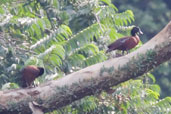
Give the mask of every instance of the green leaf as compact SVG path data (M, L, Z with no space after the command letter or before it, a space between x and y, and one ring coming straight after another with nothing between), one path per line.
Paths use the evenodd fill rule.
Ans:
M4 14L5 13L3 8L0 6L0 14Z
M71 37L68 42L66 42L65 48L67 52L74 51L78 48L83 47L81 46L85 46L83 45L90 43L93 39L95 35L97 39L101 32L99 29L99 24L94 24L90 26L76 34Z
M154 97L155 99L159 99L159 93L155 92L150 89L146 89L146 93L147 92L149 97L152 98Z
M153 74L149 73L147 75L151 80L152 78L153 83L157 82L156 81L155 76L154 78Z
M111 3L111 0L99 0L105 3L109 6L116 10L117 12L118 10L115 5Z
M41 36L41 32L39 26L36 24L32 24L32 26L31 27L35 34L36 35L38 35L36 36L40 38Z

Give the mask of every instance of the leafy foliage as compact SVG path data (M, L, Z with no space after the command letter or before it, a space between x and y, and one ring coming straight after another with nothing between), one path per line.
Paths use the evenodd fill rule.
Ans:
M147 113L166 113L166 114L170 113L169 109L171 104L170 97L167 97L163 99L159 99L159 94L160 88L159 86L154 84L150 84L151 80L150 78L144 77L145 81L147 78L149 81L145 83L141 80L137 79L138 80L131 80L121 84L116 87L113 88L114 92L111 94L104 92L99 95L95 96L90 96L83 99L79 101L74 102L70 105L53 112L53 114L57 114L61 112L68 113L67 111L71 112L73 114L79 114L81 113L86 114L84 113L93 114L106 114L117 113L119 114L136 113L142 114ZM152 74L147 74L150 75Z
M124 35L128 34L128 33L132 27L128 25L134 21L134 16L131 10L127 10L121 13L119 13L115 5L112 4L110 0L66 0L62 1L40 0L29 0L16 4L14 7L13 2L4 2L0 7L0 70L0 85L3 89L18 88L16 84L20 85L21 77L20 72L24 66L31 65L35 65L44 67L47 73L38 81L42 82L51 79L56 79L72 72L103 61L107 59L105 52L106 45ZM71 104L61 109L57 110L51 113L71 113L75 114L84 113L115 113L154 112L160 109L164 110L166 109L165 105L170 106L170 97L166 98L161 101L159 99L159 88L157 85L148 83L144 84L141 78L136 80L132 80L115 87L115 92L111 95L104 92L100 95L87 97ZM151 75L148 76L155 81L155 78ZM149 110L151 106L153 102L153 110ZM145 108L141 106L146 106Z
M136 21L134 21L135 25L140 26L144 33L141 38L142 41L145 42L149 40L149 38L151 38L157 33L170 21L171 17L171 6L170 4L171 2L168 0L145 1L139 0L126 1L112 0L112 1L117 7L120 11L123 11L129 9L133 11L135 15ZM171 91L170 87L171 81L170 76L171 74L170 69L171 65L170 62L164 64L155 70L153 73L155 75L157 82L161 87L161 97L171 96Z

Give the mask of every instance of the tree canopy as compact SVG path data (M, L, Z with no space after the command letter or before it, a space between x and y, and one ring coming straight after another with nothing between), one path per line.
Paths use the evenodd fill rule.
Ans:
M65 0L61 1L45 0L19 0L21 1L13 0L2 0L0 7L0 82L0 86L3 90L20 88L21 82L21 71L24 66L33 65L44 67L46 72L43 76L35 80L35 83L44 83L50 80L57 80L67 75L97 63L103 62L114 56L115 52L109 54L105 54L107 45L119 38L123 36L128 35L131 29L134 25L130 25L135 21L133 10L124 9L121 13L114 4L113 5L111 0ZM49 110L49 113L70 113L74 114L87 113L102 113L100 114L109 113L145 113L167 112L171 102L170 97L162 99L159 98L160 87L155 82L155 77L149 72L139 78L133 79L119 84L112 87L112 95L105 91L89 96L87 96L64 107L58 109L54 108L56 110ZM134 51L143 45L141 43L134 49L130 51ZM155 108L151 109L151 102Z

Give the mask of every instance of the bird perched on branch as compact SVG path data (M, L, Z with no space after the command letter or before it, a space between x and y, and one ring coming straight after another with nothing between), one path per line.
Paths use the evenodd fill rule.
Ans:
M22 87L30 87L35 79L40 76L44 73L44 68L35 66L33 65L28 65L30 66L26 66L22 71L22 80L23 82Z
M108 46L108 51L107 49L106 53L110 52L114 50L120 50L122 51L122 55L124 55L124 51L127 51L127 54L129 50L133 48L138 44L140 40L138 35L140 34L144 34L143 33L139 27L133 27L131 31L131 35L133 36L128 36L121 38L120 38Z

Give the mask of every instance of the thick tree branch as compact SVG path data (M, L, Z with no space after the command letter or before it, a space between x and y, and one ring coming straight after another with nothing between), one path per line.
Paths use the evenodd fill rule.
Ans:
M88 95L92 95L96 93L123 82L136 77L140 76L153 68L170 59L171 57L171 21L166 27L147 43L137 50L125 56L111 59L101 63L96 64L81 70L68 75L58 80L48 82L43 84L38 87L30 89L24 89L4 91L0 91L0 113L8 114L10 113L15 114L22 113L26 114L31 112L29 107L29 103L34 102L38 103L40 106L42 111L47 112L67 105L74 101L82 98Z

